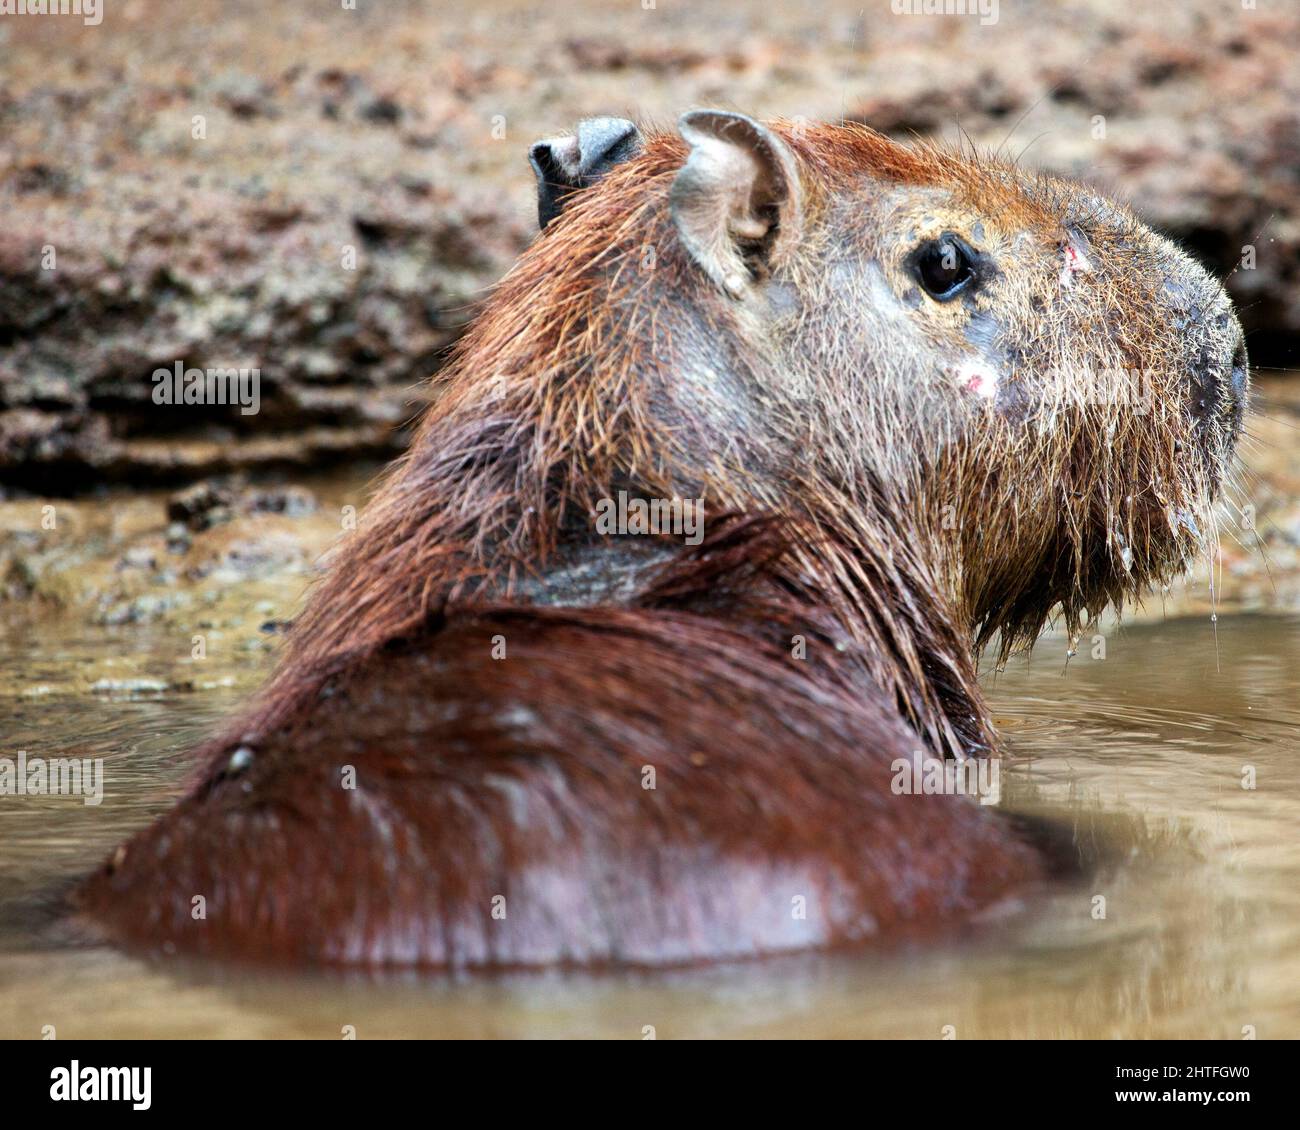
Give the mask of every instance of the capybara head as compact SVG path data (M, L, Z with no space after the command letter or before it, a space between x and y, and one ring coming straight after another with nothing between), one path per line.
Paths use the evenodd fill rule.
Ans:
M1181 570L1214 527L1209 510L1241 425L1248 379L1242 331L1223 288L1176 246L1144 227L1129 211L1079 186L987 159L928 147L905 149L853 127L767 130L741 117L706 112L685 117L681 130L693 148L669 195L683 242L700 269L728 296L737 325L759 355L772 358L768 393L807 437L802 454L836 479L868 484L881 513L907 537L930 543L939 583L981 643L1000 629L1004 648L1031 641L1056 605L1071 626Z
M1247 378L1241 331L1222 288L1176 247L1094 192L972 153L898 144L860 125L760 124L735 113L693 111L671 132L638 136L616 118L534 150L547 227L499 286L439 377L421 432L292 636L287 666L297 672L334 653L363 651L419 624L449 601L485 595L557 602L619 600L635 590L648 539L603 539L592 527L597 503L622 490L652 498L704 498L705 512L779 513L800 527L791 583L817 588L881 685L894 688L931 744L952 751L991 743L966 657L1000 632L1003 650L1030 642L1056 609L1074 631L1104 607L1179 572L1214 530L1209 511L1240 428Z
M666 271L697 314L676 323L648 282L609 289L624 318L663 322L658 341L674 354L677 388L666 390L681 412L709 421L714 444L735 453L765 493L789 487L782 508L845 504L915 544L955 615L981 643L1000 629L1004 647L1031 642L1055 607L1073 628L1108 605L1181 571L1214 526L1208 509L1228 465L1242 418L1248 378L1242 332L1223 288L1175 245L1144 227L1128 210L1082 187L971 153L901 146L858 126L761 125L739 114L697 110L678 123L688 150L655 138L650 159L623 169L569 221L577 228L639 181L637 248L625 239L603 257L608 281Z

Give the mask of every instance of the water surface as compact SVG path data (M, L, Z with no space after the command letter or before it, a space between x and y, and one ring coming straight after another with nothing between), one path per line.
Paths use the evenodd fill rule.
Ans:
M108 663L135 677L183 683L175 638L146 627L61 629L49 623L0 645L0 726L7 756L17 751L104 757L108 794L97 809L72 798L0 798L0 1036L37 1038L51 1024L59 1037L337 1037L350 1024L360 1036L611 1036L802 1036L981 1037L1239 1037L1251 1026L1261 1039L1300 1034L1300 618L1237 615L1180 619L1107 632L1105 659L1093 659L1088 640L1066 669L1064 640L1049 638L988 683L1009 752L1003 775L1004 804L1066 827L1088 875L1043 892L1005 917L932 946L850 955L796 957L697 970L628 975L531 974L487 979L416 975L285 974L134 956L70 943L58 926L58 893L173 798L185 770L182 752L260 681L266 656L247 653L222 661L216 690L105 695L68 689L90 684ZM1241 788L1249 766L1257 788Z

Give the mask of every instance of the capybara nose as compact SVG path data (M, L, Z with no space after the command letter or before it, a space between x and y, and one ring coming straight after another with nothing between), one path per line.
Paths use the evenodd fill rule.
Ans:
M1224 367L1221 359L1216 359L1215 354L1209 347L1202 345L1196 349L1191 358L1191 408L1193 416L1199 421L1214 419L1218 412Z
M1188 317L1189 328L1197 332L1189 354L1191 375L1190 386L1191 414L1199 423L1207 424L1218 419L1226 419L1235 432L1243 417L1249 388L1249 370L1243 334L1235 316L1225 311L1206 319L1194 306Z
M1244 412L1249 390L1249 365L1243 334L1238 330L1237 342L1231 364L1230 387L1235 409L1239 414Z

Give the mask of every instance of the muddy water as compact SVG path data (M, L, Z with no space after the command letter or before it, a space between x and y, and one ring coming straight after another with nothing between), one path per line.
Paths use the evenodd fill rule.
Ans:
M789 958L709 970L628 976L522 975L489 981L420 976L273 975L174 961L150 961L71 943L61 932L56 910L59 888L99 860L123 836L166 806L185 768L178 754L261 678L265 655L230 661L218 686L201 694L141 689L132 697L67 693L71 674L115 656L132 677L176 683L174 641L146 628L50 629L7 639L0 654L0 724L6 748L104 757L108 792L98 808L71 798L0 798L0 1037L36 1037L51 1024L59 1037L301 1036L337 1038L346 1024L364 1036L642 1036L651 1025L659 1037L717 1035L938 1037L951 1025L957 1037L1154 1036L1237 1038L1251 1025L1262 1039L1300 1034L1300 619L1237 614L1208 620L1183 619L1107 632L1105 659L1093 659L1088 640L1065 670L1063 641L1051 639L989 683L1010 754L1003 777L1004 804L1060 823L1089 873L1036 895L1016 911L938 946L852 956ZM1256 789L1242 789L1244 767L1254 767Z

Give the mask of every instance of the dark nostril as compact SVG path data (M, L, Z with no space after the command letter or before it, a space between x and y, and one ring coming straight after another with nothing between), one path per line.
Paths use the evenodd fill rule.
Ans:
M1237 347L1232 358L1231 379L1232 390L1235 398L1240 399L1245 396L1249 381L1249 365L1244 340L1239 340Z
M1190 376L1189 385L1191 413L1196 420L1203 422L1216 419L1225 411L1234 420L1239 421L1244 411L1249 380L1249 367L1244 340L1238 328L1236 333L1233 351L1227 365L1225 354L1208 341L1203 341L1189 359Z

